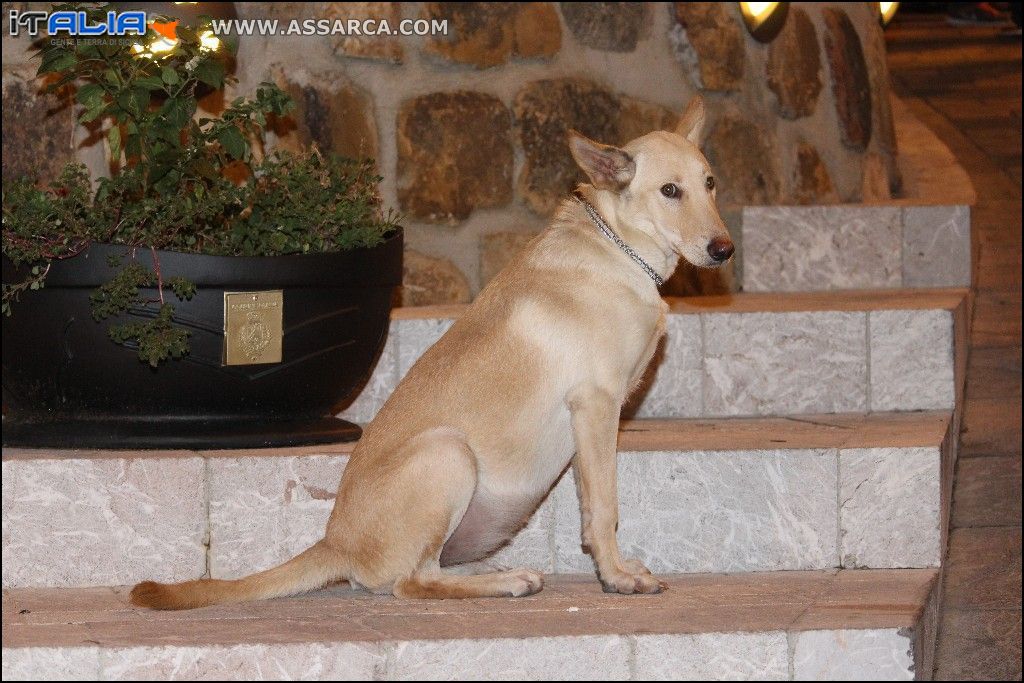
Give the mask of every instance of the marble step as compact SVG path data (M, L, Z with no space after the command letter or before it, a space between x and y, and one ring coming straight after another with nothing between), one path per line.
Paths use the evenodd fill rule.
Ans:
M970 287L972 278L972 247L970 206L963 204L928 204L911 198L878 205L781 206L744 206L742 218L743 286L745 291L768 292L816 291L847 289L918 287Z
M665 341L643 385L627 408L626 415L644 418L679 418L954 409L960 394L966 358L968 289L910 289L830 292L754 293L667 300L671 307ZM394 310L389 338L372 375L342 416L357 422L368 423L419 356L442 336L465 306L434 306Z
M432 601L406 601L351 591L345 585L292 598L182 612L157 612L133 608L126 603L127 588L57 589L16 589L3 592L3 680L277 680L658 680L662 679L905 680L929 670L935 630L934 570L906 569L680 575L667 576L669 591L653 596L606 595L591 576L548 576L544 590L529 598Z
M944 546L954 448L948 410L910 413L850 414L793 417L625 421L619 436L620 544L625 555L643 559L656 572L693 572L938 567ZM125 585L144 579L178 581L205 575L232 578L278 564L320 539L351 445L243 451L172 452L3 450L3 587ZM565 475L513 542L483 563L490 567L530 566L546 573L592 572L591 558L580 551L578 504L571 472Z

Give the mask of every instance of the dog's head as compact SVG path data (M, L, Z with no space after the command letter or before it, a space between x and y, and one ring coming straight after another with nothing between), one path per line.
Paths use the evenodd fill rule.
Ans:
M716 206L716 181L707 161L697 146L705 119L703 100L698 95L690 102L675 131L657 131L633 140L621 148L598 143L574 131L570 132L569 142L572 155L597 189L610 192L614 200L614 224L625 225L645 232L694 265L705 267L721 266L733 255L734 247Z

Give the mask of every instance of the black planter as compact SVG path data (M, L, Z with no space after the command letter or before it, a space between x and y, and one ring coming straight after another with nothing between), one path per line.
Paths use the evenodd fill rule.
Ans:
M42 290L23 293L3 323L3 445L72 448L231 448L299 445L357 439L359 427L333 417L339 405L365 380L386 338L393 291L402 280L402 234L400 230L379 247L342 253L271 257L225 257L157 251L164 276L182 275L196 284L198 293L189 301L179 301L167 290L175 307L174 322L191 331L189 355L154 368L139 360L136 348L113 343L106 334L111 320L96 323L91 316L89 294L114 274L106 257L130 253L124 246L94 245L76 257L54 263ZM224 292L283 290L283 335L281 363L224 366ZM3 283L20 282L24 275L3 259ZM155 305L132 311L123 319L153 317ZM143 266L152 267L151 251L139 248L133 255ZM144 299L157 298L156 290L143 292Z

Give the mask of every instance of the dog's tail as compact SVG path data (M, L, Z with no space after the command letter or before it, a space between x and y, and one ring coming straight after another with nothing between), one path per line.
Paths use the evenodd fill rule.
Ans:
M131 591L130 600L134 605L161 610L178 610L286 596L317 589L331 582L345 578L346 571L340 554L321 540L292 559L277 567L236 580L201 579L175 584L164 584L148 581L137 584Z

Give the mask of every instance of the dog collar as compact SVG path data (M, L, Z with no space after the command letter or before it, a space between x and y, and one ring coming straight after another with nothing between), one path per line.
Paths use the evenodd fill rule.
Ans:
M631 247L614 232L601 216L595 207L587 201L579 191L574 191L572 197L583 206L591 220L600 230L604 236L614 243L627 255L638 264L659 287L664 284L664 279Z

